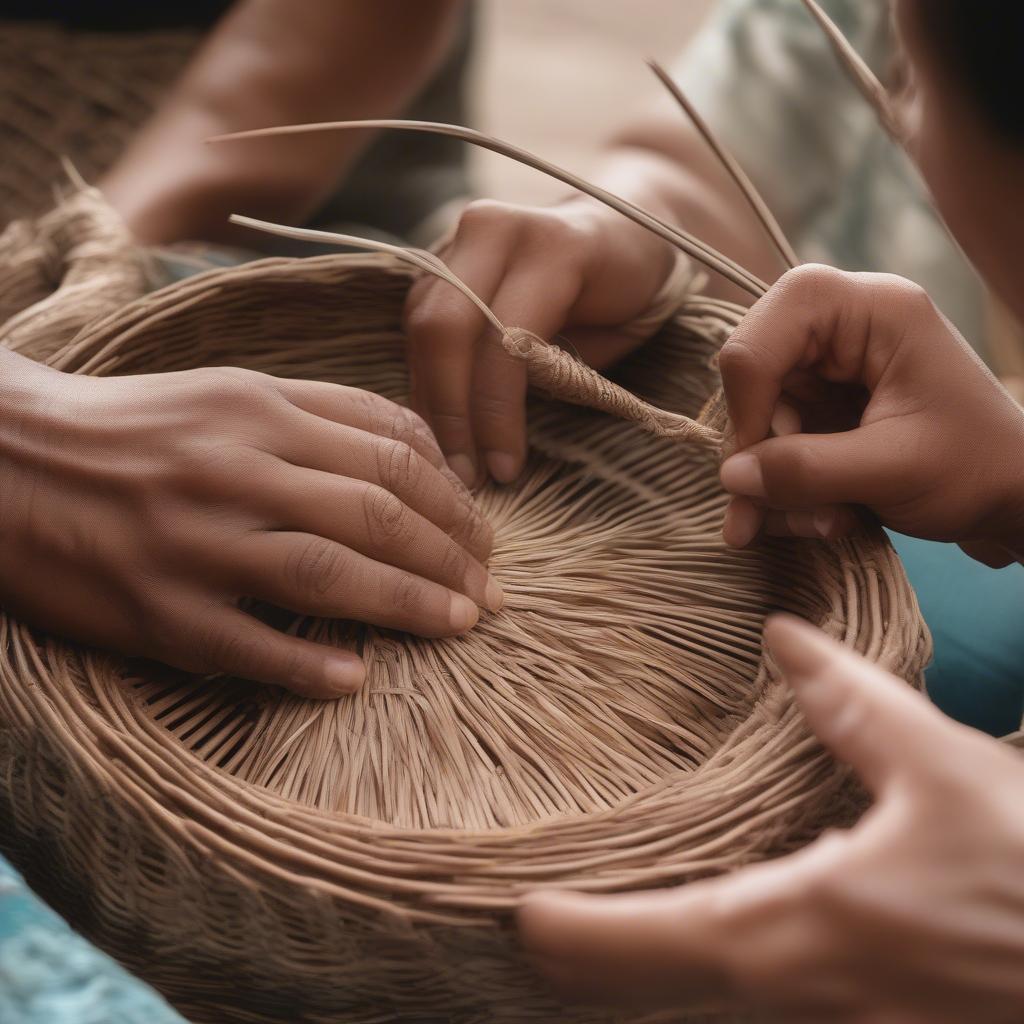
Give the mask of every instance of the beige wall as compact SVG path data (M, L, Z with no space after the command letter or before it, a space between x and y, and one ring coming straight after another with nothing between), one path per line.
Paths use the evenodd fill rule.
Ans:
M709 9L713 0L481 0L481 24L476 70L476 116L479 127L533 151L585 175L601 142L642 99L660 89L644 62L647 57L671 62ZM541 201L558 196L565 188L491 153L477 153L474 157L482 189L495 198L524 201Z

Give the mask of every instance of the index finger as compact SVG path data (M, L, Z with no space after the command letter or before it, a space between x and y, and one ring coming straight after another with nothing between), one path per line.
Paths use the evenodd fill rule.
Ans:
M409 445L436 468L441 469L445 462L436 438L425 421L413 411L371 391L328 382L282 379L277 382L278 391L294 406L318 417Z
M860 315L871 310L862 293L864 283L853 276L825 266L804 265L786 274L750 309L721 350L719 364L726 400L740 450L770 437L771 420L788 374L797 369L810 366L827 356L834 343L849 341L850 345L830 359L826 375L832 380L858 379L872 322Z
M483 314L467 297L443 281L433 281L423 289L411 294L404 312L408 354L413 375L416 405L423 410L451 467L467 486L473 486L479 471L477 445L472 418L472 386L477 344L482 334L491 328ZM504 275L505 259L502 247L493 243L481 248L470 243L453 246L447 261L449 267L485 304L490 302Z

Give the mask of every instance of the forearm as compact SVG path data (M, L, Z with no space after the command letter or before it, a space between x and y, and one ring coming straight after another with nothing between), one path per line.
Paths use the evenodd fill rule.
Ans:
M416 94L442 60L456 25L461 0L430 0L412 5L399 0L377 0L372 6L353 0L308 0L300 5L283 0L242 0L213 33L166 100L100 185L141 241L158 244L188 238L220 240L232 237L226 219L234 210L265 218L297 221L309 215L324 199L371 137L363 132L259 140L211 146L204 141L212 135L268 125L321 120L396 116Z
M738 189L695 130L680 116L653 114L620 133L611 143L596 177L597 183L618 195L641 206L670 223L677 224L771 284L786 268L763 228ZM749 305L752 297L712 272L708 292Z

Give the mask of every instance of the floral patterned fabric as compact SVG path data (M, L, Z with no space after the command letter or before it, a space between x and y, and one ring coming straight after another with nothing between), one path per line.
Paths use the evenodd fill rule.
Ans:
M781 222L801 259L852 269L900 274L922 285L976 349L985 355L985 298L982 284L935 213L920 177L902 150L892 143L834 55L821 30L798 0L720 0L707 24L674 69L684 89L750 175ZM881 80L889 78L895 47L888 0L823 0L821 4Z

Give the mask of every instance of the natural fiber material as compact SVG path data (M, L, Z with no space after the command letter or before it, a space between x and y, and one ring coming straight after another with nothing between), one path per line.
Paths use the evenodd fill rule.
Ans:
M43 22L51 5L39 4L39 23L0 21L0 227L15 219L41 215L54 205L54 185L65 180L60 161L70 159L86 179L92 181L109 168L186 63L200 36L192 30L115 33L71 31Z
M95 188L78 187L58 208L36 220L14 220L0 235L0 320L4 346L43 361L69 341L87 324L145 294L148 280L144 256L134 244L128 229Z
M359 643L370 667L365 688L354 697L322 704L231 679L201 679L123 660L35 633L6 615L0 618L0 832L3 850L74 924L161 990L194 1020L207 1022L592 1021L601 1015L560 1008L536 980L507 924L520 893L540 885L604 891L674 884L791 850L858 808L857 790L810 736L759 643L764 614L775 607L793 610L919 685L930 643L902 568L879 529L833 545L780 539L743 552L723 547L716 447L608 414L624 408L597 399L612 394L719 433L715 352L740 314L738 306L692 297L658 336L616 373L619 391L579 368L574 391L607 412L535 397L530 410L532 456L523 478L513 487L486 486L477 497L497 536L491 566L506 594L506 606L462 638L424 640L344 623L283 618L281 625L332 643ZM389 257L343 255L299 261L271 260L205 275L142 299L90 326L50 360L64 370L95 374L156 372L223 364L359 386L401 400L406 390L400 319L411 272ZM543 346L530 365L550 355L564 371L567 357Z

